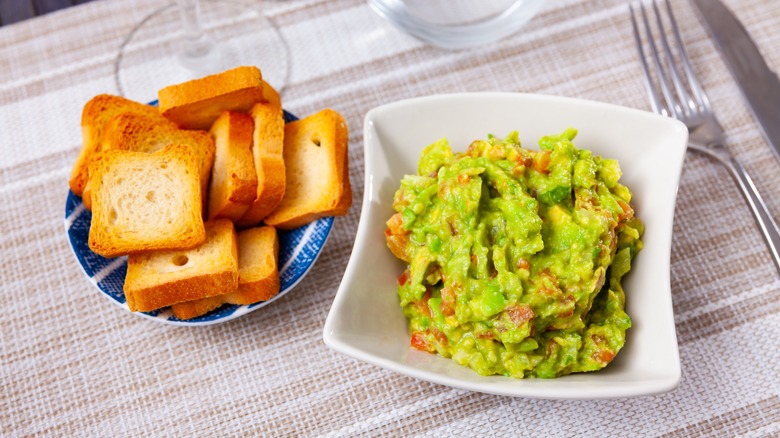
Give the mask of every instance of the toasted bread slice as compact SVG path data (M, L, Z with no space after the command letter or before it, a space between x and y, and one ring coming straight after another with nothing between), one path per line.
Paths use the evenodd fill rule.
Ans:
M105 257L111 257L152 250L192 248L202 243L205 238L205 234L201 211L200 188L196 158L190 147L183 145L171 145L153 154L130 151L107 151L99 155L90 166L90 184L92 191L93 210L88 242L92 251Z
M171 308L178 319L190 319L204 314L219 307L225 303L245 305L267 300L279 293L280 285L277 263L279 246L277 234L273 227L266 226L248 229L238 232L238 260L239 272L238 289L228 294L175 304Z
M225 111L248 112L254 104L264 101L264 90L261 72L257 67L249 66L242 66L217 74L166 87L158 91L159 112L183 129L193 129L208 130L217 118Z
M253 124L251 117L245 114L227 111L216 120L210 131L215 140L216 148L216 155L212 169L207 210L207 219L226 218L236 221L244 214L256 197L257 187L257 174L255 169L251 150L252 146Z
M190 250L153 251L129 256L124 288L128 306L131 311L149 311L172 305L177 303L221 295L236 290L238 283L238 259L236 233L233 224L228 219L205 222L206 238L202 244Z
M213 137L204 131L179 129L176 125L161 117L151 117L138 113L126 112L114 117L105 127L102 142L102 150L127 150L151 153L157 151L170 144L184 144L191 147L198 158L199 173L201 189L201 200L207 199L207 189L215 154L215 147ZM90 187L88 183L82 196L85 207L91 209Z
M170 306L173 312L175 317L181 320L187 320L204 315L222 306L225 302L225 295L219 295L195 300L177 303Z
M342 116L332 109L325 109L313 115L286 125L284 141L284 158L286 170L286 187L283 199L274 211L264 219L265 223L281 229L294 229L323 216L345 215L351 205L351 188L347 166L347 126Z
M119 96L103 94L94 97L86 103L83 109L81 121L82 133L82 146L70 176L69 185L74 194L81 196L89 178L89 166L94 156L102 150L102 142L104 127L110 120L119 114L127 112L142 114L158 119L163 123L167 122L154 107L129 100Z
M239 282L237 290L226 295L225 302L232 304L250 304L267 300L275 296L280 291L280 281L278 273L278 262L279 242L277 233L274 227L268 226L261 226L238 232L239 258Z
M244 215L236 222L236 226L241 227L255 226L277 206L283 197L285 189L285 167L283 153L284 121L281 108L268 103L261 103L254 106L250 113L254 120L254 131L252 148L253 160L257 176L257 188L256 197Z
M267 82L264 79L262 82L263 90L263 94L265 101L272 105L282 108L281 99L278 91L274 88Z

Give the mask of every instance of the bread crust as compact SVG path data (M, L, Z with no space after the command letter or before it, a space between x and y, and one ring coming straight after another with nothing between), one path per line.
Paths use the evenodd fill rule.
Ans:
M171 309L173 312L175 317L181 320L188 320L205 314L220 307L225 303L223 295L210 297L178 303L171 305Z
M176 144L168 146L160 151L150 154L132 151L107 151L99 155L90 166L90 185L92 189L93 211L88 242L92 251L105 257L112 257L154 250L191 248L202 243L206 237L201 212L200 189L196 159L190 147ZM162 179L154 174L163 171L168 175Z
M166 283L143 289L127 288L128 283L126 278L125 293L129 310L144 312L155 310L181 302L196 300L204 297L204 291L215 294L224 294L226 290L233 290L235 286L235 276L228 272L211 273L180 280L174 283ZM128 279L130 274L128 269Z
M232 222L225 219L206 222L207 237L203 244L188 251L158 251L132 255L128 259L128 268L125 280L124 289L130 311L149 311L179 303L222 295L237 289L238 283L238 257L237 238ZM182 256L187 261L180 265L176 262Z
M278 263L279 241L275 228L270 226L263 226L245 230L238 233L239 249L239 282L237 290L226 295L225 302L233 304L250 304L267 300L278 294L280 287L280 281L278 273Z
M105 125L101 150L127 150L150 153L155 152L170 144L184 144L191 147L198 158L199 173L201 189L201 200L207 199L208 185L215 153L215 146L212 136L203 131L179 129L175 124L160 116L150 117L144 114L129 112L125 112L116 116ZM91 188L87 182L82 197L85 208L91 211Z
M270 299L279 293L280 287L280 281L278 273L278 259L279 243L275 228L268 226L247 229L237 233L239 277L237 289L223 295L211 297L175 304L170 307L178 319L190 319L207 313L219 307L225 303L240 305L246 305Z
M262 75L259 69L253 66L242 66L213 75L166 87L158 91L159 112L183 129L193 129L208 130L216 119L225 111L247 112L255 103L265 101Z
M210 131L215 140L216 152L209 188L207 215L208 219L223 218L228 218L235 222L244 214L256 197L258 181L251 149L252 145L253 123L251 117L245 114L227 111L216 120Z
M263 91L263 95L266 102L277 107L282 108L281 99L278 91L274 88L267 82L264 80L262 81Z
M150 153L155 152L170 144L184 144L191 147L198 158L199 172L202 185L207 186L215 153L215 147L213 137L204 131L179 129L174 123L160 123L159 118L151 118L140 114L124 113L113 118L106 127L103 139L103 150L130 150Z
M82 134L82 146L80 150L69 179L69 185L74 194L81 196L89 178L89 166L94 158L102 149L102 140L105 125L116 115L126 112L141 114L156 118L162 122L168 122L159 113L155 107L143 104L118 96L103 94L91 98L83 107L81 120Z
M281 107L267 103L255 104L250 113L254 121L252 152L257 177L257 186L256 197L245 213L235 224L239 227L246 227L258 225L281 201L284 195L286 183L285 166L283 155L284 120Z
M286 125L285 129L284 148L287 188L284 196L277 208L264 219L265 223L281 229L294 229L322 217L346 214L351 205L352 197L349 178L347 149L348 135L347 126L342 116L332 109L325 109L313 115Z

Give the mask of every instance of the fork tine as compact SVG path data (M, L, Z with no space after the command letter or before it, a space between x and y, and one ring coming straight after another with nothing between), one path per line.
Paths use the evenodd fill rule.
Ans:
M669 85L669 80L661 62L660 55L655 43L654 38L644 5L640 3L640 10L645 30L646 36L655 67L659 84L666 103L666 108L668 111L668 115L680 119L683 115L681 109L672 95Z
M677 48L681 56L685 73L691 87L691 90L698 106L702 109L707 111L711 111L709 100L703 88L693 72L693 69L681 38L675 17L672 11L669 0L665 0L665 4L670 22L673 34L676 42Z
M657 26L660 36L660 40L667 63L667 68L670 75L680 103L680 110L685 116L690 116L697 111L697 103L691 98L682 81L679 73L677 64L674 60L674 56L668 41L666 34L666 30L657 4L657 0L652 0L652 6L654 11ZM670 21L675 18L670 15Z
M663 105L654 85L652 81L648 65L646 61L646 57L641 38L636 18L636 14L632 5L629 3L630 14L634 37L637 48L640 55L641 66L643 71L649 99L654 112L661 114L665 114L666 110Z

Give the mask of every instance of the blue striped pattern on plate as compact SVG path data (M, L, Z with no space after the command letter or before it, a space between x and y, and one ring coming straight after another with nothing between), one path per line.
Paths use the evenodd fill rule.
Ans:
M278 261L280 281L280 292L270 300L248 305L235 305L227 304L203 316L187 320L178 320L168 308L151 312L134 312L141 316L169 324L193 326L220 323L240 316L267 305L290 291L308 272L314 264L326 242L333 224L333 217L325 217L291 231L278 230L279 242L279 254ZM71 247L85 274L100 292L116 304L129 311L123 289L127 268L127 257L120 257L112 259L102 257L92 252L88 245L88 237L91 220L91 212L86 210L80 197L69 190L66 202L64 224ZM285 111L284 116L287 123L298 118Z

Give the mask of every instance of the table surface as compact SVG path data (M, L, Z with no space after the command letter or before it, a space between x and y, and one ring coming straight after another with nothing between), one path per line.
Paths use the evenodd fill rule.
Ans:
M67 241L62 222L69 173L80 146L79 120L82 104L98 93L117 93L113 75L114 61L123 38L158 2L108 0L93 2L0 28L0 206L0 333L0 427L5 435L268 435L574 435L729 435L766 436L780 434L780 278L742 197L726 171L711 160L691 152L687 155L678 192L670 275L682 370L680 387L666 394L622 400L580 401L531 400L474 393L420 381L356 361L328 349L322 341L322 328L350 254L358 222L363 190L362 118L371 107L406 98L447 92L481 91L530 92L583 98L649 110L625 1L551 0L521 32L495 44L469 51L443 51L423 44L383 22L362 0L265 2L265 10L291 45L292 79L283 96L285 108L302 116L330 106L345 116L349 126L349 170L354 192L350 215L336 220L330 240L315 267L293 292L261 310L225 324L203 328L169 327L122 311L99 294L81 272ZM690 55L728 137L728 146L754 177L774 217L780 218L780 169L722 61L687 2L673 2ZM771 67L780 70L780 2L765 0L728 1L758 44Z
M95 0L0 0L0 26L8 25L62 9Z

